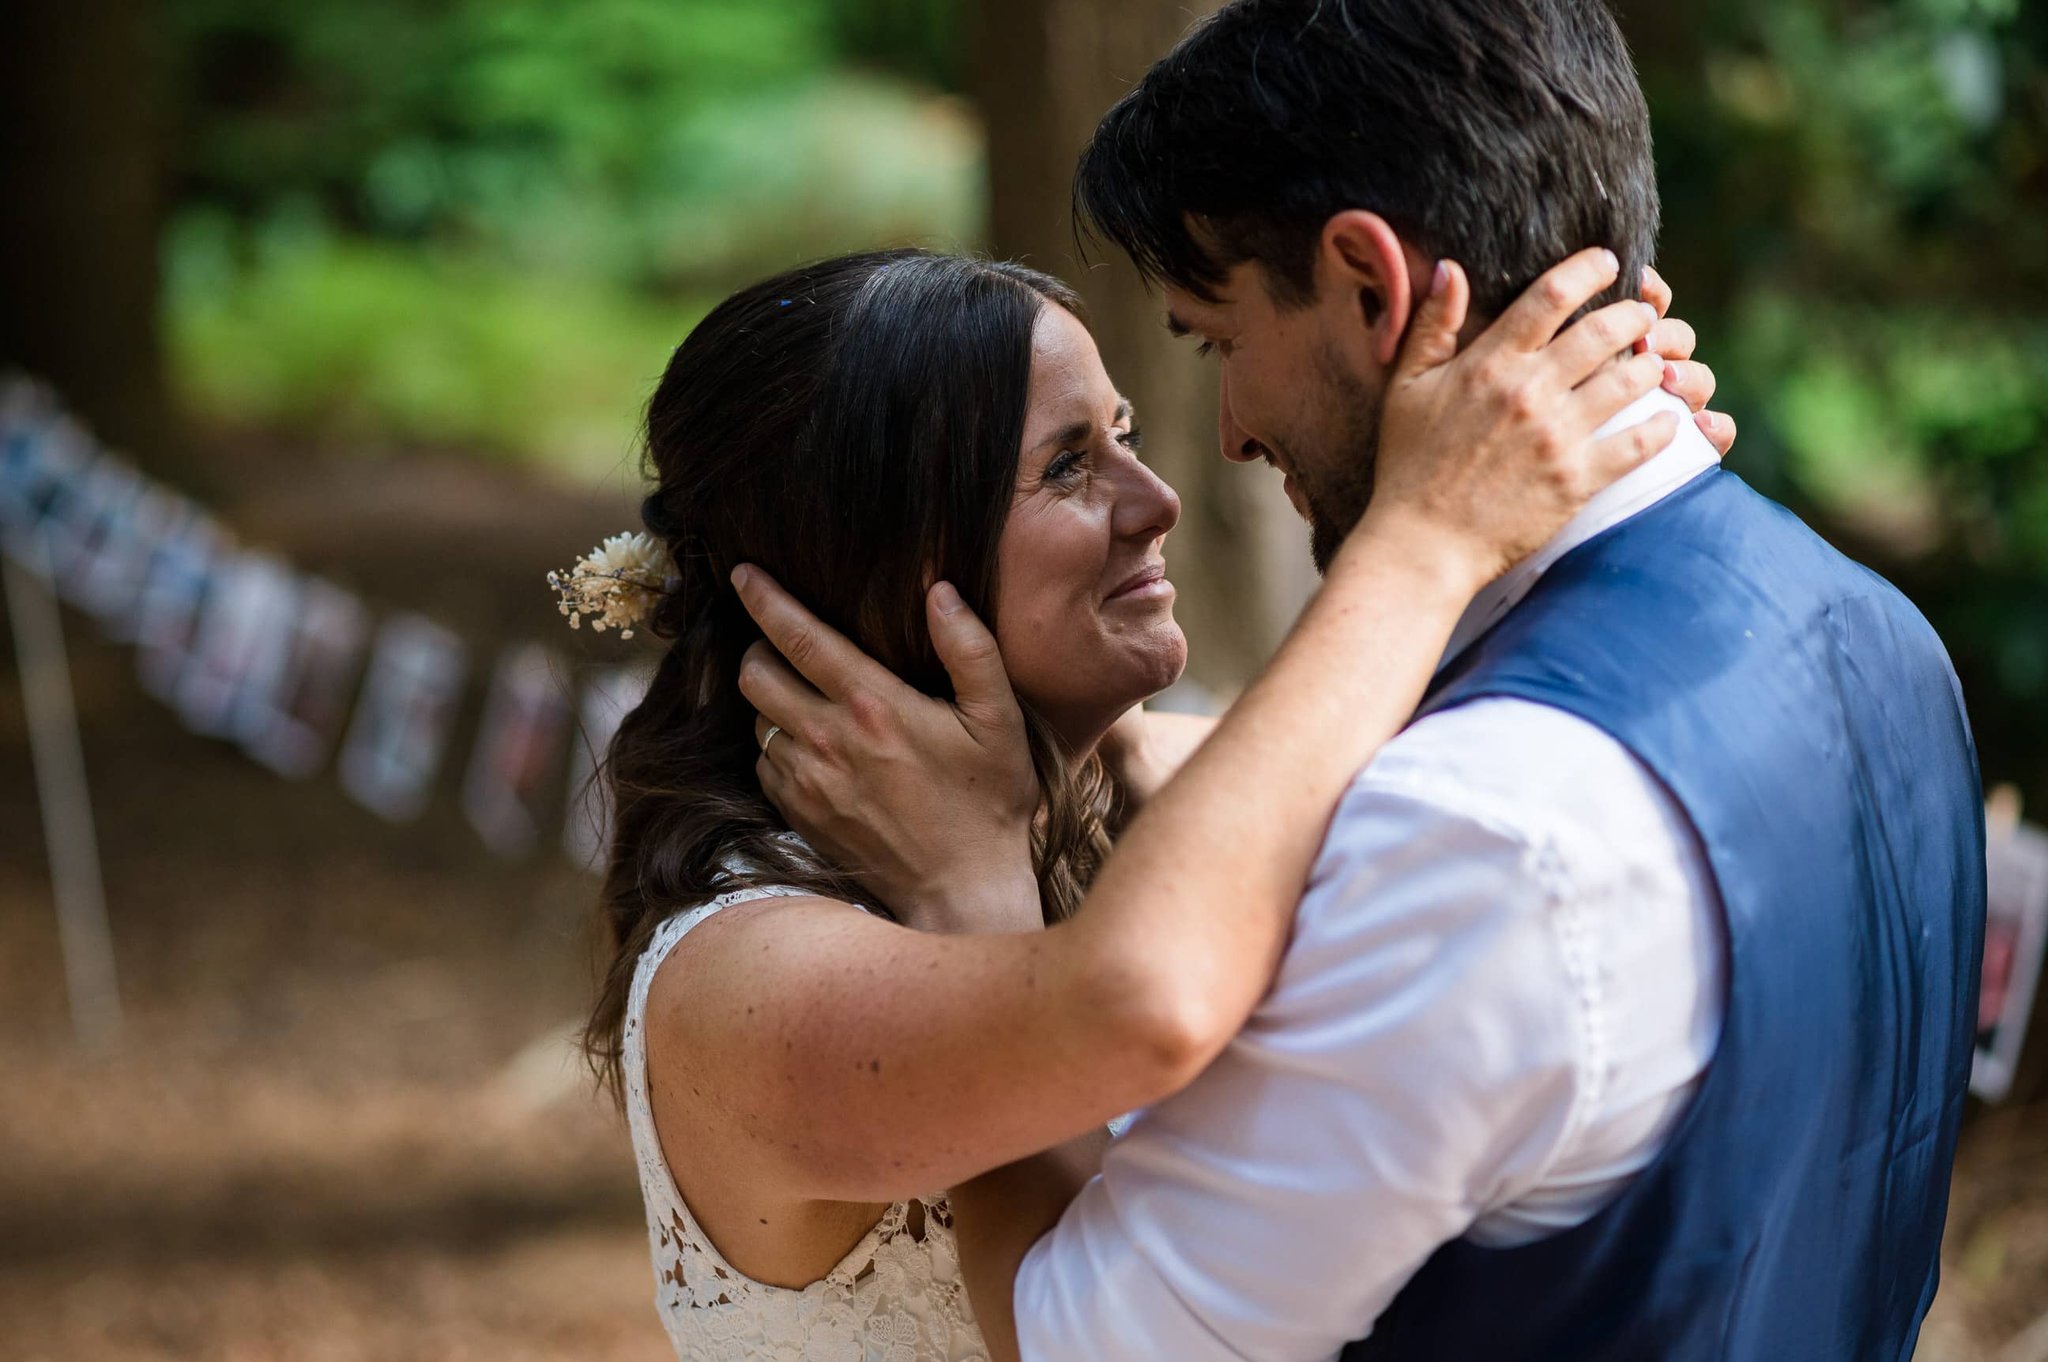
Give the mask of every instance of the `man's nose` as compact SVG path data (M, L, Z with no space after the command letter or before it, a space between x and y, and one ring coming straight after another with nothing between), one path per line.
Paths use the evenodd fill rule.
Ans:
M1264 457L1263 446L1238 425L1233 411L1227 369L1219 374L1219 448L1224 458L1237 463L1257 462Z

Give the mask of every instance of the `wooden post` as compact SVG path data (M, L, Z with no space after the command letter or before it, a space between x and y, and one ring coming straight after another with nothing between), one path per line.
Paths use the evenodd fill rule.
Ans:
M43 534L32 525L11 536L0 561L9 616L12 622L59 926L60 945L75 1031L81 1043L92 1049L108 1046L118 1037L120 1010L111 937L106 915L100 863L58 601L52 588L49 558Z

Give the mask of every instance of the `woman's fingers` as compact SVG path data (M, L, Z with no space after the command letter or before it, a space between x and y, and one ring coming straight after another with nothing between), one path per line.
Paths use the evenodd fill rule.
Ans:
M1619 275L1619 260L1611 250L1596 248L1576 254L1544 274L1521 295L1481 338L1481 343L1491 336L1496 342L1531 353L1545 349L1580 308L1611 286Z
M765 755L757 759L756 766L757 781L763 794L788 823L794 824L799 821L799 810L794 807L794 789L788 776Z
M837 768L802 747L803 739L788 725L775 722L766 713L757 713L754 725L754 739L760 752L755 765L756 779L764 795L796 832L817 842L819 820L832 812L831 797L820 788L820 781L829 789ZM813 725L806 730L815 741L822 730ZM825 709L826 702L814 698L805 702Z
M1656 390L1663 378L1664 361L1654 355L1631 355L1625 358L1613 358L1596 374L1578 387L1570 399L1578 405L1578 417L1582 429L1595 430L1617 416L1631 404Z
M1655 308L1660 318L1669 316L1674 296L1669 284L1654 267L1646 266L1642 273L1642 298Z
M1702 411L1694 416L1695 423L1712 445L1725 457L1731 450L1737 439L1737 426L1732 418L1720 412Z
M1397 376L1411 375L1448 364L1459 353L1458 337L1467 319L1470 299L1469 281L1462 267L1452 260L1440 260L1434 269L1430 290L1412 318L1397 366Z
M1577 321L1548 347L1545 353L1566 386L1575 387L1592 378L1621 353L1632 349L1636 341L1649 334L1657 322L1653 311L1645 302L1627 301L1600 308Z
M756 642L744 653L738 676L738 689L765 721L791 732L810 727L826 709L826 702L781 656L768 642ZM765 728L757 728L757 739L765 736Z
M1717 379L1713 371L1705 365L1689 361L1671 361L1667 359L1663 367L1662 385L1665 390L1684 400L1694 413L1704 411L1711 401L1717 389Z
M764 714L757 714L754 727L756 745L760 750L764 761L789 765L797 741L795 735L787 728L775 723Z
M935 650L954 687L954 705L966 727L979 739L1009 732L1022 721L1020 712L995 638L951 584L940 581L927 593L928 621Z
M1670 361L1687 361L1692 359L1697 347L1697 335L1695 329L1683 319L1667 317L1659 321L1646 339L1642 349L1656 353Z
M735 569L731 580L742 602L768 640L797 671L828 697L839 698L858 685L879 687L884 681L902 684L831 627L823 623L760 568L744 564Z
M1591 487L1603 487L1633 471L1670 445L1677 435L1680 419L1676 413L1663 411L1643 422L1595 442L1590 455L1588 473Z

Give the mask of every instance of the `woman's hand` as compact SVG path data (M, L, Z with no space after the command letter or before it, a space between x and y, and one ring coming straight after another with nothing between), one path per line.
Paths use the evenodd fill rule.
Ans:
M1041 797L1020 714L993 637L949 584L936 584L927 595L927 615L936 651L954 684L956 699L950 704L919 693L813 616L759 568L742 567L733 576L740 597L767 637L744 656L738 686L759 712L755 737L765 748L756 769L763 791L796 832L870 887L903 923L923 930L1012 931L1042 927L1029 831Z
M1724 457L1730 452L1738 434L1735 423L1727 414L1706 410L1717 389L1717 379L1710 367L1693 360L1697 342L1696 331L1686 322L1669 316L1673 300L1672 288L1654 268L1646 266L1643 275L1643 297L1656 309L1662 321L1637 347L1638 352L1658 353L1667 362L1662 387L1685 401L1694 414L1695 425Z
M1466 273L1452 261L1439 262L1430 293L1418 311L1387 389L1373 498L1346 551L1365 538L1398 537L1451 574L1447 580L1476 589L1543 545L1597 492L1668 445L1678 432L1678 417L1667 413L1598 440L1595 431L1665 381L1666 360L1638 348L1661 320L1647 302L1622 302L1600 309L1559 331L1583 298L1612 285L1620 266L1611 250L1581 252L1547 273L1463 351L1457 348L1471 298Z

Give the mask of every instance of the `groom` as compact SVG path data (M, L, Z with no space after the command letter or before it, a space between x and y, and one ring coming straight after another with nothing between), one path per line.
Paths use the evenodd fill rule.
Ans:
M1141 1122L1018 1271L1014 1304L1025 1358L1528 1359L1906 1360L1934 1291L1947 1187L1969 1063L1985 889L1978 773L1956 683L1938 640L1907 601L1724 471L1690 425L1670 449L1604 494L1555 542L1476 601L1420 719L1361 775L1335 817L1273 993L1212 1070ZM1630 278L1652 255L1659 216L1648 117L1620 32L1600 0L1238 0L1188 36L1103 120L1077 176L1082 214L1163 287L1175 328L1203 338L1221 356L1223 452L1283 470L1327 560L1370 500L1379 393L1429 266L1446 255L1469 269L1478 326L1554 260L1590 243L1612 246Z
M1985 885L1978 773L1956 683L1938 640L1906 600L1745 486L1689 423L1671 448L1599 496L1558 538L1475 601L1419 718L1359 776L1334 817L1273 989L1238 1039L1191 1087L1145 1114L1050 1232L1015 1257L1016 1338L1025 1359L1378 1359L1610 1362L1907 1362L1931 1297L1971 1043ZM1471 275L1475 330L1555 261L1587 245L1611 246L1632 280L1652 256L1659 215L1647 113L1617 25L1599 0L1237 0L1195 30L1103 120L1077 177L1081 213L1163 288L1174 328L1213 346L1221 367L1223 453L1279 468L1326 561L1370 502L1382 390L1436 259L1458 259ZM962 1251L1001 1262L1001 1235L962 1214Z
M1422 717L1359 778L1335 817L1274 990L1231 1049L1187 1091L1148 1113L1017 1272L1014 1304L1025 1358L1316 1359L1765 1359L1905 1362L1930 1299L1969 1060L1984 899L1979 781L1959 694L1939 640L1904 599L1724 471L1689 424L1672 448L1604 494L1559 539L1476 601ZM1475 327L1570 250L1608 244L1631 280L1652 255L1660 215L1646 109L1620 33L1600 0L1237 0L1188 36L1103 120L1077 176L1081 213L1163 287L1174 326L1214 346L1221 365L1223 453L1283 470L1327 560L1369 502L1380 390L1434 259L1457 258L1473 278Z

